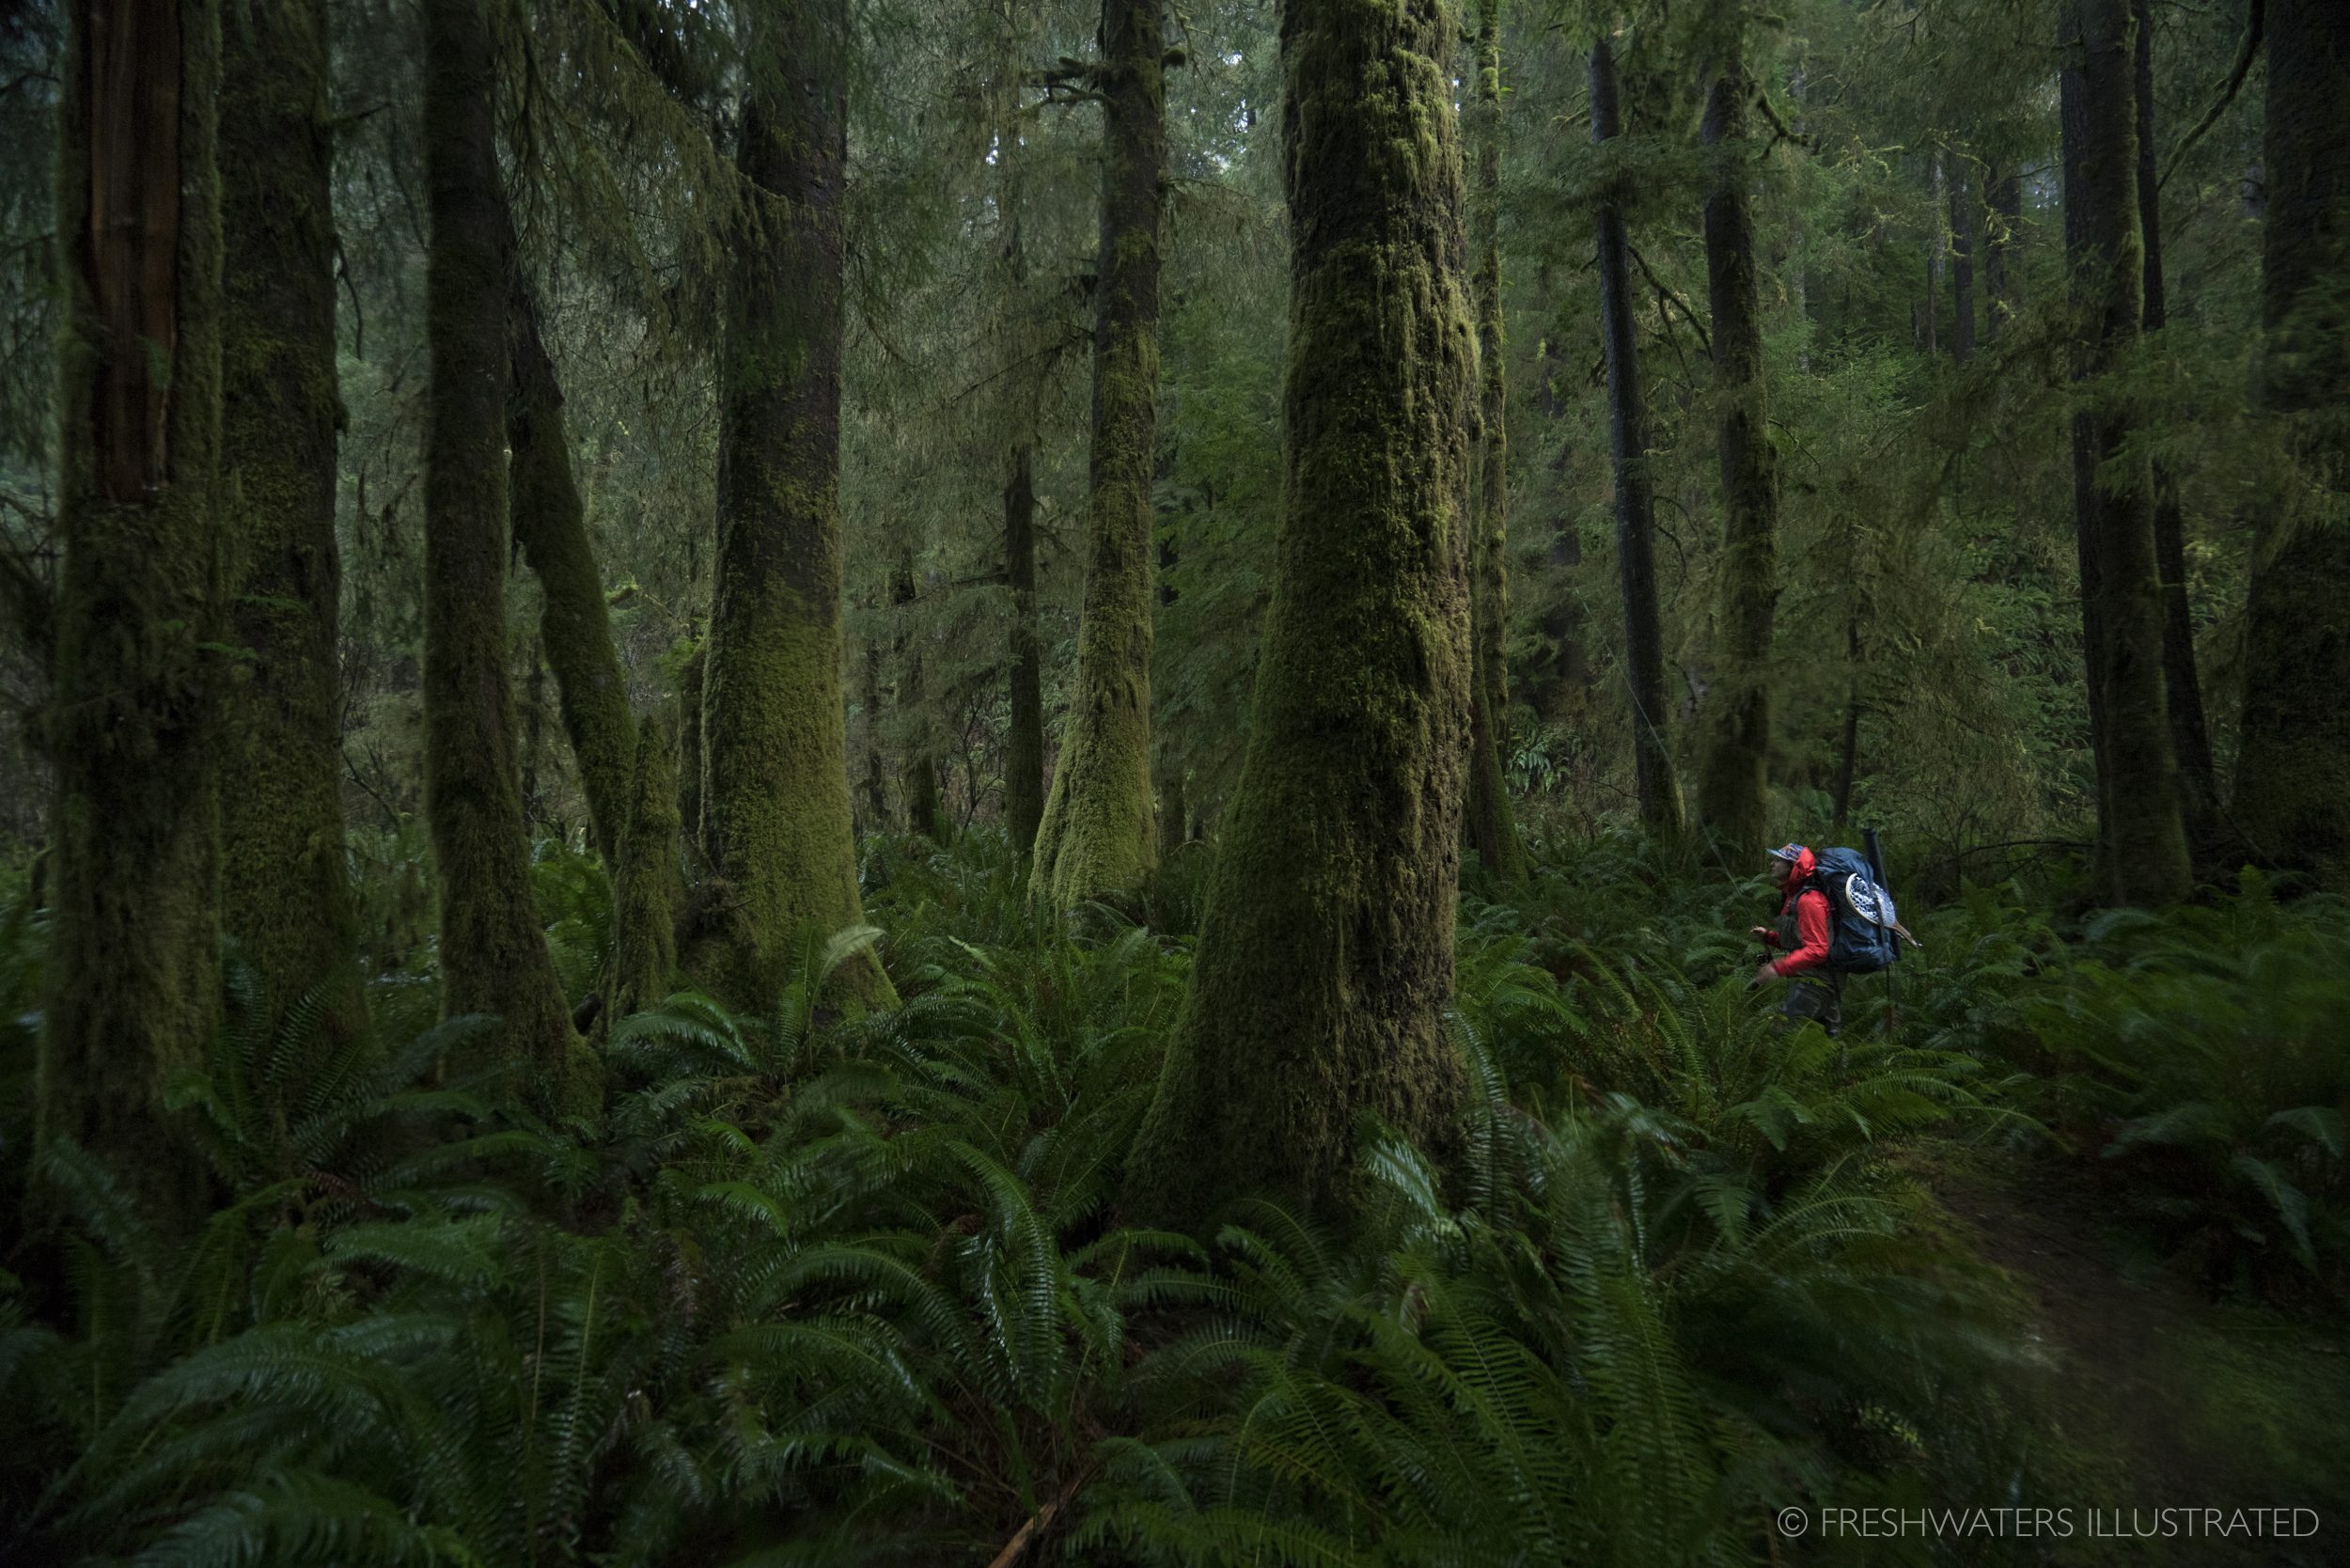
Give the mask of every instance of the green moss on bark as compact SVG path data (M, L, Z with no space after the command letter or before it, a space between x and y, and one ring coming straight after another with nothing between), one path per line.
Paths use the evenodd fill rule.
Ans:
M615 957L605 1015L615 1020L657 1003L668 994L677 961L675 917L683 899L679 859L681 823L673 762L672 727L655 714L641 723L624 835L618 848L614 895Z
M508 303L505 202L498 181L492 117L493 55L480 0L428 0L424 7L429 245L427 333L431 369L425 485L427 592L425 621L426 808L438 869L440 949L445 1012L497 1014L504 1022L484 1050L530 1064L543 1103L559 1105L577 1040L549 956L529 884L526 830L519 784L505 603L508 503L505 433Z
M239 9L224 30L224 81L219 102L224 237L223 463L237 486L233 524L239 566L229 607L229 643L244 651L227 689L224 760L236 785L223 794L223 920L262 980L272 1010L281 1014L348 956L357 937L348 879L341 792L341 693L336 636L340 583L335 520L337 434L343 415L337 385L327 21L322 0ZM344 1005L360 1006L355 986Z
M1294 249L1284 398L1285 480L1276 585L1263 641L1243 775L1224 823L1192 980L1124 1187L1128 1214L1198 1225L1241 1196L1265 1192L1344 1211L1353 1200L1355 1137L1364 1112L1441 1149L1454 1137L1465 1074L1439 1017L1451 991L1462 763L1468 742L1472 666L1465 498L1469 400L1478 356L1465 284L1462 157L1448 73L1454 21L1449 8L1294 0L1282 24L1284 161Z
M1137 880L1154 865L1150 694L1152 487L1158 366L1157 324L1166 133L1161 0L1103 0L1101 28L1105 137L1096 301L1087 581L1079 632L1076 687L1037 839L1031 897L1058 911Z
M220 451L221 254L214 139L219 61L218 11L204 0L144 0L102 9L86 0L67 7L68 44L60 93L57 214L68 306L61 364L62 564L51 700L37 731L56 770L46 991L37 1079L37 1140L68 1137L109 1163L165 1227L192 1227L208 1208L206 1168L164 1098L172 1073L203 1063L217 1010L219 911L218 728L227 662L214 652L225 627Z
M835 931L861 920L847 778L841 677L841 525L838 497L843 181L846 161L847 13L843 0L797 0L757 24L738 167L760 193L752 230L739 241L719 375L722 411L718 580L702 693L703 815L713 863L726 888L724 923L690 957L697 980L731 1006L764 1011L776 1005L804 921ZM834 980L844 997L869 1007L896 1004L887 977L869 950L846 962Z

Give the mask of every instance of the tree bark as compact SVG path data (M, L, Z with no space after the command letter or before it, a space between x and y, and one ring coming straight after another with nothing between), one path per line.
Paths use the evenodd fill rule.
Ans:
M561 718L579 769L595 844L609 864L617 868L637 767L636 726L610 629L607 602L573 474L560 386L541 339L539 307L512 233L509 211L506 231L512 335L507 434L510 456L512 532L543 588L540 636L546 660L556 680Z
M1653 496L1648 454L1648 419L1638 369L1626 227L1621 199L1610 197L1597 211L1598 254L1619 537L1619 562L1626 627L1625 655L1632 713L1636 778L1641 821L1653 830L1676 838L1683 827L1683 806L1667 745L1661 619L1655 585ZM1620 134L1619 90L1612 44L1604 33L1591 47L1589 72L1593 140L1603 143Z
M1451 96L1449 17L1443 8L1290 0L1281 18L1283 164L1293 244L1284 399L1284 499L1246 755L1214 863L1191 984L1172 1036L1159 1091L1129 1162L1127 1212L1199 1227L1241 1197L1261 1193L1344 1212L1356 1204L1355 1133L1365 1112L1423 1144L1450 1147L1466 1075L1440 1019L1451 992L1461 781L1472 679L1465 470L1476 351L1465 274L1462 155Z
M2222 832L2217 788L2197 666L2185 557L2185 525L2179 479L2167 464L2157 460L2153 465L2154 541L2163 608L2163 665L2166 705L2178 773L2183 823L2191 846L2201 854L2217 845ZM2161 227L2154 133L2153 29L2150 0L2133 0L2136 35L2134 79L2136 102L2139 212L2144 249L2142 327L2152 333L2167 325L2167 304L2161 247Z
M2191 886L2164 690L2162 612L2154 547L2151 471L2144 458L2123 456L2132 430L2121 399L2101 390L2095 405L2074 417L2074 448L2085 653L2101 807L2100 839L2107 895L2125 904L2160 906L2186 897ZM2086 341L2078 371L2084 381L2111 375L2125 362L2142 328L2144 256L2140 228L2130 0L2076 0L2066 9L2066 59L2061 78L2067 251Z
M1967 162L1958 157L1950 180L1950 218L1954 362L1963 365L1972 358L1976 344L1976 332L1972 233L1973 186L1967 176Z
M1055 910L1135 882L1154 864L1151 734L1151 545L1163 184L1167 145L1162 0L1103 0L1099 40L1104 59L1099 77L1105 124L1094 344L1088 571L1078 639L1076 690L1037 841L1030 895Z
M438 870L444 1014L495 1013L502 1021L490 1051L531 1065L546 1104L560 1103L575 1033L545 945L529 882L526 828L520 788L505 596L509 541L504 398L509 380L505 198L499 182L493 119L494 55L480 0L427 0L424 6L429 247L427 338L431 368L425 482L428 588L425 612L426 808Z
M1010 840L1017 850L1033 850L1044 811L1044 745L1042 697L1042 655L1036 632L1036 544L1034 527L1036 498L1033 485L1031 447L1025 443L1014 446L1004 498L1007 572L1013 600L1012 663L1009 683L1010 716L1005 766L1005 819Z
M222 261L215 158L218 13L210 0L132 0L110 6L72 0L60 93L56 230L67 299L60 390L63 562L51 698L39 734L55 770L46 993L37 1077L37 1142L67 1138L108 1163L167 1229L190 1230L207 1209L206 1168L164 1100L171 1074L204 1063L218 1003L219 839L216 761L220 692L232 675L216 650L224 626L220 491Z
M1704 222L1718 416L1717 438L1725 523L1716 600L1716 686L1699 786L1700 818L1728 844L1737 865L1751 861L1764 846L1771 706L1768 678L1778 588L1776 571L1778 481L1770 440L1751 199L1753 149L1747 135L1747 104L1754 87L1745 71L1739 30L1729 27L1726 68L1710 86L1700 134L1714 160Z
M1499 0L1480 0L1476 48L1477 170L1469 205L1476 255L1473 284L1480 368L1479 445L1472 541L1474 649L1470 749L1465 806L1469 840L1486 872L1507 883L1525 875L1526 863L1501 760L1508 706L1507 635L1507 392L1498 235L1500 209L1499 136L1500 96Z
M2241 745L2231 814L2258 852L2336 890L2350 889L2350 626L2342 610L2350 598L2350 531L2322 513L2339 508L2344 488L2342 411L2350 397L2350 298L2342 282L2350 273L2350 123L2342 111L2350 91L2350 12L2325 0L2268 0L2263 317L2268 338L2261 386L2265 404L2291 426L2300 494L2271 518L2250 580Z
M2019 176L2011 169L1993 181L1988 194L1988 209L1993 220L1987 249L1985 273L1986 301L1983 338L1986 343L1997 339L2002 322L2013 315L2015 295L2008 265L2021 214L2021 188Z
M236 478L240 568L229 607L228 645L252 651L227 685L224 760L236 785L222 795L223 920L263 983L272 1026L351 955L357 933L348 881L341 788L341 693L337 637L340 580L336 531L337 435L345 415L337 391L328 32L323 0L242 10L224 31L219 121L224 268L222 463ZM358 1022L356 986L337 1000L344 1023Z
M677 962L675 919L684 899L679 863L681 820L673 762L675 741L668 724L658 715L648 715L639 728L625 830L614 853L614 962L605 1013L612 1022L659 1003L668 995Z
M728 886L729 913L716 942L697 951L698 980L729 1005L761 1011L774 1006L807 921L830 933L861 921L841 700L841 522L838 500L848 46L847 0L795 0L756 16L736 165L753 193L745 232L737 245L720 367L719 560L703 692L703 810L715 872ZM895 1006L895 991L870 949L849 960L834 977L841 996L866 1007Z

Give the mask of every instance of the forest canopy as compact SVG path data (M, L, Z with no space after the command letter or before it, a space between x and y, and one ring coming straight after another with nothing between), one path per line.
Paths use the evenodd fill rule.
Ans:
M1814 1530L1837 1508L2083 1508L2109 1482L2349 1518L2343 1300L2350 1276L2350 9L2311 0L0 0L0 1562L1762 1562L1865 1560ZM2150 1386L2172 1352L2097 1325L2168 1313L2199 1415L2105 1414L2095 1377ZM1919 1560L2102 1562L2084 1540ZM2025 1233L2077 1241L2063 1309ZM2281 1336L2259 1356L2214 1349L2235 1322Z

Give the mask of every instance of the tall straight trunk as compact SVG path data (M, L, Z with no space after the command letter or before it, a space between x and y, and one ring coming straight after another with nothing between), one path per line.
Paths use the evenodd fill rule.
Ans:
M1166 730L1153 726L1153 789L1157 803L1157 857L1164 862L1186 842L1185 769ZM1179 594L1171 577L1180 558L1176 541L1171 532L1159 540L1157 565L1157 600L1162 612L1175 604Z
M1019 851L1032 850L1044 810L1042 654L1036 629L1036 554L1032 447L1022 442L1013 447L1004 499L1007 573L1013 599L1012 664L1009 681L1010 721L1005 763L1005 821L1010 842Z
M1263 637L1243 774L1225 818L1189 990L1174 1028L1161 1083L1128 1165L1127 1213L1202 1227L1233 1200L1259 1192L1343 1211L1355 1203L1355 1130L1367 1111L1408 1137L1442 1148L1454 1139L1466 1074L1440 1018L1451 993L1461 778L1472 680L1465 471L1476 352L1464 266L1462 157L1449 84L1450 19L1444 8L1289 0L1281 19L1283 166L1293 241L1277 577Z
M607 603L572 469L560 386L541 338L539 306L512 237L509 215L508 244L511 338L507 434L510 457L512 533L542 585L540 639L556 682L561 717L579 769L595 844L609 864L618 867L637 762L636 726L610 629Z
M1528 695L1529 703L1546 722L1558 720L1570 711L1580 712L1588 698L1591 678L1584 636L1582 607L1575 593L1560 589L1582 562L1582 540L1566 496L1570 448L1563 441L1549 465L1548 511L1552 532L1545 561L1553 575L1553 603L1541 622L1546 651ZM1552 392L1554 379L1567 371L1555 344L1545 342L1542 361L1543 372L1537 401L1545 418L1555 422L1563 415L1564 405Z
M2013 315L2015 298L2009 265L2016 230L2021 219L2021 184L2019 176L2011 168L1990 183L1987 206L1991 223L1985 267L1986 303L1983 336L1985 342L1995 340L2004 321Z
M252 650L246 679L227 683L223 760L236 784L222 794L223 920L262 981L274 1022L349 957L358 933L348 882L341 789L341 700L337 635L340 578L336 531L337 433L345 415L337 390L328 23L322 0L242 9L224 30L219 119L224 275L222 459L236 480L240 566L229 605L229 646ZM357 1004L356 987L337 1001L346 1010Z
M1162 0L1102 0L1099 82L1105 119L1097 285L1086 588L1079 630L1076 690L1036 845L1031 897L1057 910L1136 880L1153 865L1150 671L1152 643L1151 546L1163 186L1167 145Z
M2241 745L2231 814L2257 850L2336 890L2350 889L2350 530L2322 515L2350 486L2343 465L2341 419L2350 397L2350 319L2342 280L2350 274L2350 124L2342 108L2350 98L2350 11L2323 0L2268 0L2263 315L2268 337L2263 399L2292 429L2303 496L2271 518L2250 581Z
M707 825L702 807L703 766L701 735L708 642L705 636L680 667L676 776L682 833L692 859L707 869L710 858Z
M2109 896L2125 904L2164 905L2187 896L2191 884L2164 691L2162 609L2154 550L2152 476L2146 459L2123 456L2132 430L2121 399L2101 390L2094 406L2074 416L2074 448L2085 657L2099 786L2101 858ZM2068 47L2061 81L2067 252L2088 342L2078 370L2085 381L2110 375L2125 363L2142 329L2144 262L2138 190L2137 126L2130 0L2074 0L2061 31Z
M219 645L222 619L220 215L214 155L219 16L210 0L72 0L60 95L56 217L67 305L60 383L63 560L51 701L40 732L55 772L49 955L38 1071L37 1139L69 1138L111 1165L164 1225L185 1231L205 1212L205 1168L164 1101L171 1074L204 1061L218 999L219 857L216 758L218 697L231 671L205 644Z
M546 1102L558 1102L575 1035L545 944L528 877L526 825L520 789L505 595L509 552L505 415L508 385L506 211L497 167L493 118L494 55L481 0L425 0L425 36L428 212L428 346L431 372L426 452L426 568L425 655L426 808L438 870L440 949L445 1014L489 1013L503 1019L492 1048L497 1057L529 1062Z
M1610 445L1613 466L1637 790L1642 822L1653 830L1676 837L1683 827L1683 805L1667 746L1661 619L1655 581L1653 496L1648 452L1648 416L1639 380L1626 227L1620 198L1611 197L1597 211L1597 248L1610 417ZM1603 33L1590 50L1589 72L1594 142L1620 135L1619 90L1611 40Z
M1500 757L1508 705L1507 648L1507 393L1498 234L1500 206L1499 141L1500 91L1499 0L1480 0L1476 50L1477 170L1470 200L1475 260L1474 291L1480 371L1480 427L1472 539L1474 651L1469 767L1465 808L1470 840L1487 872L1510 882L1522 878L1527 868Z
M1857 770L1860 719L1862 711L1860 669L1862 649L1857 614L1848 618L1848 696L1842 729L1839 766L1832 797L1831 832L1842 834L1848 822Z
M2183 821L2190 844L2200 852L2216 846L2221 832L2218 793L2197 666L2185 557L2185 525L2179 479L2168 464L2157 460L2153 465L2154 540L2163 609L2163 664L2166 704L2179 781ZM2153 25L2150 0L2132 0L2137 29L2134 65L2139 212L2144 252L2142 324L2147 332L2159 331L2168 323L2154 128Z
M1946 184L1943 154L1938 149L1929 154L1932 182L1935 199L1929 210L1930 214L1926 250L1926 289L1919 340L1929 357L1938 354L1938 295L1948 242L1941 221L1941 201Z
M880 719L883 697L882 668L884 658L881 637L869 638L863 652L860 702L865 717L865 753L858 829L861 835L888 832L890 824L885 780L885 767L880 742Z
M1754 183L1753 149L1747 133L1747 105L1754 86L1744 70L1739 34L1728 29L1726 69L1710 86L1700 135L1715 160L1703 212L1718 418L1717 439L1725 523L1716 600L1716 700L1710 714L1699 786L1699 815L1744 865L1764 847L1771 714L1768 677L1778 588L1776 573L1777 476L1768 434L1760 292L1750 192Z
M614 1021L659 1003L668 993L677 962L676 919L684 899L679 866L681 819L674 764L675 739L668 722L653 713L640 725L624 831L613 852L614 961L608 988L607 1017Z
M900 664L900 675L893 694L904 737L899 759L901 794L906 815L906 830L944 843L948 836L943 816L928 706L921 640L907 630L904 617L901 616L894 649ZM901 566L891 574L892 610L902 610L917 599L917 588L910 552Z
M1976 344L1976 316L1973 257L1973 220L1974 190L1966 158L1954 158L1950 182L1950 219L1952 305L1954 313L1952 343L1954 361L1963 365L1972 357Z
M848 44L847 0L793 0L756 14L736 165L751 192L745 231L737 242L720 366L719 559L703 693L703 810L715 872L728 886L730 911L717 940L699 953L699 980L732 1007L771 1009L793 962L799 929L810 920L828 933L861 922L841 698L841 521L838 498ZM868 949L835 973L841 995L866 1006L895 1006L891 983Z

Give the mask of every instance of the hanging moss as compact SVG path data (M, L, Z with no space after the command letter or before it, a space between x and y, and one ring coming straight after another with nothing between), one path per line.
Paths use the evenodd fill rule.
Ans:
M70 4L59 112L56 212L68 313L61 346L61 570L51 699L37 732L55 769L46 989L37 1081L37 1139L70 1138L113 1166L163 1225L184 1230L208 1212L207 1170L164 1098L172 1073L204 1061L218 997L219 826L216 763L226 632L220 455L221 253L214 138L220 45L216 8L201 0L113 8L100 37L88 4Z
M528 877L526 831L519 785L505 604L508 516L505 427L509 278L492 117L493 55L480 0L428 0L425 6L427 166L431 226L427 292L431 386L425 473L426 557L425 666L426 807L438 871L443 1004L446 1014L491 1013L504 1022L483 1049L530 1065L542 1104L559 1106L578 1043L545 944Z
M1352 1203L1355 1137L1365 1112L1443 1152L1455 1140L1465 1070L1440 1021L1451 990L1463 757L1468 743L1472 663L1465 469L1476 350L1464 274L1462 161L1449 73L1453 20L1443 8L1295 4L1283 25L1283 157L1294 248L1284 397L1284 504L1244 772L1224 822L1193 974L1158 1090L1131 1159L1123 1200L1128 1215L1198 1226L1242 1195L1269 1193L1343 1210Z
M838 503L842 241L840 200L846 162L846 11L841 0L798 0L758 24L738 163L747 182L773 196L758 229L739 243L720 370L722 421L717 588L702 691L703 819L713 868L726 887L725 917L687 956L697 980L730 1005L757 1011L774 1007L805 921L836 931L861 919L846 770L841 677L841 524ZM896 1004L888 978L868 949L843 965L835 978L844 998L870 1008Z
M1163 10L1159 0L1103 0L1101 35L1105 62L1099 76L1105 122L1101 240L1097 268L1087 582L1079 632L1075 690L1036 843L1031 896L1056 910L1137 881L1154 863L1151 741L1151 549L1162 205L1166 148Z
M337 436L344 416L337 386L327 23L322 0L238 9L225 29L220 119L224 243L223 463L237 486L233 520L239 566L229 607L228 643L242 651L227 688L223 760L236 785L223 793L223 921L260 977L273 1010L281 1013L346 958L357 938L347 871L341 790L341 687L336 637L341 575L335 531ZM345 1007L361 1005L355 985Z

